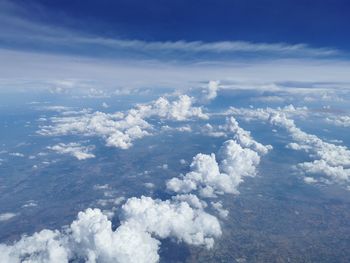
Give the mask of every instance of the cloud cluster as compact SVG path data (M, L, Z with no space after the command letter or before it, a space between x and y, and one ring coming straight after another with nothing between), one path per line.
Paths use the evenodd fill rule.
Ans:
M260 155L266 153L264 146L254 141L248 132L240 128L234 119L230 119L226 122L230 132L234 134L235 139L226 141L218 151L219 163L214 155L199 154L194 157L190 167L191 171L181 178L174 178L167 182L167 187L178 194L167 200L153 199L149 197L129 198L119 210L120 225L116 229L112 228L112 224L107 215L97 209L88 209L79 213L77 219L61 231L43 230L30 236L25 236L13 244L0 244L0 253L4 262L68 262L76 260L83 260L89 262L145 262L150 263L159 261L159 253L160 241L167 238L188 244L204 246L209 249L213 247L215 238L219 237L222 233L219 221L216 217L204 211L208 204L192 192L197 191L202 197L214 197L220 194L229 193L238 193L237 188L245 176L255 176L256 168L260 161ZM146 117L157 115L163 118L182 119L178 116L188 116L187 111L167 110L173 107L177 108L178 103L182 104L181 100L174 103L169 107L162 99L152 105L141 105L128 112L127 116L117 113L115 117L124 120L130 114ZM211 202L212 207L221 218L226 218L229 212L223 207L222 202ZM109 185L96 185L94 189L109 190ZM66 121L58 122L65 124L60 127L65 131L70 131L71 127L65 130ZM59 150L66 149L66 145L60 145ZM94 127L100 127L95 122ZM73 124L69 122L68 126ZM78 125L76 129L82 126Z
M221 235L221 228L217 219L213 216L205 212L201 209L191 207L188 202L181 200L181 197L165 201L157 200L147 197L143 197L139 198L130 198L123 207L124 219L128 224L134 225L134 227L152 234L162 239L170 237L188 244L199 245L204 245L208 248L212 248L214 241L214 237L217 237ZM192 202L198 207L198 200L192 198Z
M310 157L314 159L314 161L301 163L296 166L307 174L312 174L316 176L322 175L326 176L326 180L330 180L330 182L345 183L350 182L350 150L345 147L326 142L315 135L306 133L297 127L292 119L288 119L284 113L277 112L271 115L270 120L271 123L284 128L288 131L294 141L295 142L288 144L289 148L296 150L302 150L309 153Z
M191 118L195 118L208 119L208 116L202 112L202 108L193 106L193 99L186 95L180 95L177 100L171 101L171 102L165 98L161 97L155 101L151 103L147 104L141 104L131 111L136 113L144 118L149 118L155 116L165 119L183 121Z
M273 108L259 109L245 109L231 108L226 114L233 114L241 117L247 121L256 120L262 120L284 129L289 133L293 141L287 145L287 148L295 150L302 150L309 154L313 161L300 163L296 166L300 171L306 174L315 176L316 178L311 177L307 177L306 182L311 183L318 181L317 177L321 177L321 181L328 183L334 183L347 184L350 180L350 151L347 147L338 145L324 141L315 135L306 133L296 126L292 118L293 116L304 117L309 114L306 107L294 107L292 104L283 108L271 109ZM346 122L346 117L343 121L338 119L338 124L341 125ZM332 122L336 122L334 118Z
M218 155L219 162L217 162L215 154L208 155L199 153L195 156L190 166L191 171L179 178L173 178L167 182L167 189L177 193L188 193L196 191L203 197L214 197L220 194L228 193L233 194L237 194L239 185L245 176L254 176L256 173L256 168L260 162L260 156L267 153L271 148L271 146L265 146L255 141L250 135L251 134L240 127L234 117L227 119L226 130L234 134L234 139L226 141L219 150Z
M95 156L95 155L89 152L95 147L91 146L83 146L78 143L69 143L67 144L63 143L59 143L59 144L52 146L46 147L49 149L55 151L60 154L68 154L72 156L73 156L79 160L83 160L96 157Z
M342 115L344 116L334 116L328 117L327 116L326 121L333 124L337 126L344 127L350 127L350 116L346 115Z
M310 113L307 107L295 107L295 106L291 104L284 107L270 108L269 107L265 108L240 108L230 107L227 111L222 114L227 115L232 115L240 118L248 122L254 120L269 121L271 115L277 113L284 113L284 115L288 118L295 117L293 116L303 117L307 117Z
M77 219L67 228L60 231L43 230L30 236L25 236L20 240L11 245L0 244L1 262L11 263L24 262L51 262L55 263L69 262L73 260L83 260L87 262L94 262L147 263L158 262L159 258L158 252L160 243L159 239L171 238L188 244L201 245L211 248L214 243L214 238L221 235L221 229L218 220L201 209L195 208L180 199L187 198L197 201L193 196L181 197L166 201L156 200L143 196L139 198L131 198L123 205L120 226L113 231L111 221L98 209L89 209L79 213Z
M125 113L121 112L117 112L112 114L97 112L90 113L85 111L80 114L73 114L60 116L51 118L51 125L46 125L41 127L38 133L42 135L61 135L76 134L88 136L96 136L101 137L105 140L106 145L123 149L127 149L132 146L133 141L152 134L153 127L146 119L157 117L164 119L178 121L184 121L193 118L209 119L207 115L203 113L202 108L193 106L193 99L186 95L182 95L176 100L170 101L162 97L148 104L139 104L134 108Z

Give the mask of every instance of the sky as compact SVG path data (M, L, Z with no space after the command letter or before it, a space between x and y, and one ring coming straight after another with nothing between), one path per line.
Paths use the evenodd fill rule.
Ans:
M4 224L0 236L0 262L59 262L86 261L91 262L154 263L164 256L193 254L199 262L207 261L218 262L226 257L243 263L250 257L262 262L270 261L255 257L256 253L281 259L279 244L290 261L300 262L302 257L313 260L313 253L325 261L350 257L347 253L341 253L350 235L349 215L350 157L348 129L350 125L349 95L350 79L349 35L348 31L350 6L346 1L208 0L143 1L127 0L56 0L0 0L0 132L0 168L0 224ZM220 248L211 252L219 260L211 259L206 252L197 253L195 246L212 249ZM246 253L247 258L232 258Z
M152 85L168 83L168 86L178 84L181 78L183 87L195 81L206 82L212 79L228 79L237 78L245 81L252 78L252 72L258 73L253 79L263 81L331 81L348 82L349 54L350 37L348 31L350 4L344 0L326 1L278 1L272 0L250 1L213 1L209 0L197 1L164 1L158 0L146 1L124 0L112 1L108 0L96 1L46 1L0 0L0 86L2 90L11 85L15 86L21 81L26 84L35 82L39 87L38 79L45 83L77 79L85 81L102 81L105 87L120 81L120 85ZM258 74L261 70L266 73Z
M348 1L342 0L323 0L319 1L301 0L294 1L290 0L279 1L275 0L244 1L240 0L204 0L200 1L190 0L166 1L162 0L140 1L133 0L71 1L50 1L38 0L30 1L16 0L11 2L24 18L43 24L68 28L103 37L144 40L149 41L179 41L177 40L210 42L217 41L243 41L272 43L281 42L293 44L305 43L318 47L328 46L344 49L349 49L350 37L347 33L350 20L349 15L350 5Z

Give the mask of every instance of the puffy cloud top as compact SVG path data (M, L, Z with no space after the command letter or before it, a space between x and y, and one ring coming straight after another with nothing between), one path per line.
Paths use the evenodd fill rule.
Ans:
M197 154L190 165L191 171L179 178L173 178L167 182L167 188L172 191L179 193L189 193L193 191L198 191L201 196L206 197L215 197L219 194L229 193L234 194L238 193L238 186L243 181L243 177L256 175L256 168L260 162L260 155L266 154L273 146L265 146L254 140L249 133L240 127L235 119L232 117L228 119L224 130L234 134L234 139L226 141L222 146L218 153L219 163L217 162L215 154L208 155L206 154Z
M311 162L305 162L297 165L297 167L306 173L311 174L321 174L326 175L331 182L346 183L350 181L350 151L345 147L326 142L319 138L315 135L304 132L296 126L293 120L287 118L285 114L277 112L271 115L270 122L284 128L288 131L295 142L288 145L291 148L295 150L303 150L309 153L311 158L319 158Z
M218 92L220 82L218 81L212 81L214 80L210 81L209 82L206 88L206 89L203 90L204 95L204 99L207 101L210 101L216 98L217 96L217 90Z
M123 206L120 226L113 231L111 221L98 209L89 209L79 213L77 217L67 229L60 231L43 230L30 236L25 236L20 240L11 245L0 244L0 263L36 262L41 263L62 263L77 259L92 263L97 262L108 263L112 262L127 263L147 263L158 262L159 258L158 252L160 243L158 239L171 238L194 245L203 245L210 249L213 245L215 237L221 236L221 228L217 218L205 212L200 208L195 208L182 199L192 199L194 204L200 201L193 196L188 196L165 201L157 200L148 197L134 198L129 199Z
M219 194L227 193L236 194L238 193L238 186L243 181L243 177L248 176L254 176L256 173L256 167L260 161L259 155L254 151L247 148L242 148L235 140L227 140L221 148L218 154L221 160L220 165L216 160L215 155L198 154L194 157L190 167L191 171L180 178L173 178L167 182L167 188L172 191L179 193L188 193L198 190L201 196L208 197L213 197Z
M125 113L119 112L112 114L103 113L98 111L93 113L87 112L72 112L59 117L51 118L52 125L42 126L38 133L44 135L58 135L79 134L89 136L98 136L105 139L106 145L123 149L131 147L134 140L142 138L152 134L153 126L145 120L152 117L157 117L170 120L183 121L193 118L209 119L207 115L203 113L202 108L193 106L193 99L186 95L182 95L176 100L170 101L162 97L152 103L139 105Z
M248 121L256 119L268 121L273 125L283 128L289 133L293 141L287 145L287 148L295 150L302 150L308 153L314 160L310 162L304 162L297 165L297 168L304 173L316 176L324 176L321 181L329 183L333 183L348 184L350 180L350 151L347 147L333 144L324 141L315 135L306 133L296 126L295 122L291 117L296 115L301 116L307 116L308 112L306 107L294 107L292 104L283 108L271 109L273 108L259 109L244 109L232 108L225 114L234 114ZM337 125L343 125L348 120L345 118L331 118L325 120L334 123ZM305 181L311 181L310 177ZM314 182L319 181L315 179Z
M260 154L267 154L270 149L271 151L272 147L273 146L269 145L266 146L256 141L251 137L250 132L245 130L240 127L234 117L231 117L227 119L226 128L228 131L234 133L234 139L243 147L250 148Z

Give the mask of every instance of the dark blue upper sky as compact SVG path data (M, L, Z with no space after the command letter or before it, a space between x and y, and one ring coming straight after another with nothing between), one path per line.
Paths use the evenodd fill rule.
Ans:
M19 0L14 1L26 10L26 16L45 24L53 24L103 36L145 40L149 41L182 40L190 41L197 40L207 41L240 40L271 43L275 42L298 43L304 43L318 47L323 46L334 47L348 50L350 46L350 1L346 0L211 0L148 0L98 0L35 0L31 1Z

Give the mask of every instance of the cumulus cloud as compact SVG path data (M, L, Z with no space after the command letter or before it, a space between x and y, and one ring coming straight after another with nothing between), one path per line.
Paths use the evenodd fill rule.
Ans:
M323 175L332 182L343 183L349 182L350 178L350 151L344 146L337 145L330 143L324 141L315 135L306 133L297 127L292 119L288 119L284 113L276 112L271 114L270 121L271 123L284 128L289 132L294 142L289 144L289 148L296 150L302 150L309 153L310 157L314 159L314 161L301 163L296 166L306 174Z
M312 177L305 176L304 178L304 182L310 184L318 182L319 181Z
M345 168L341 165L337 166L332 166L326 162L327 161L320 159L322 160L315 160L312 162L306 162L298 164L297 167L301 170L307 174L320 175L320 174L325 175L332 181L335 182L348 182L350 177L350 170L349 168ZM303 180L309 183L310 183L318 181L314 179L313 177L314 181L310 179Z
M244 120L250 122L248 121L258 120L267 121L269 120L271 115L277 113L283 113L289 118L291 118L295 116L304 117L308 116L310 112L309 112L307 107L295 107L295 106L291 104L284 107L270 108L269 107L265 108L242 108L230 107L227 111L222 114L227 115L232 115L238 117L239 117Z
M295 150L302 150L309 154L313 161L300 163L296 167L304 174L312 175L316 177L314 181L310 179L306 179L305 182L312 183L318 181L346 184L350 181L350 151L347 147L331 143L324 141L315 135L306 133L296 126L292 116L306 117L309 113L306 107L295 107L292 105L285 106L287 107L272 109L273 108L259 109L245 109L231 108L226 114L234 114L241 117L247 121L256 120L261 120L270 122L271 124L284 129L289 133L293 141L287 144L287 148ZM321 176L324 176L321 181L316 178Z
M234 117L231 117L227 119L226 128L226 130L232 133L234 133L234 139L243 147L249 148L259 153L260 154L267 154L270 149L274 148L270 145L266 146L254 140L251 136L250 132L245 130L240 127Z
M78 214L78 218L71 224L68 236L69 248L75 248L71 256L73 256L84 259L89 262L119 262L123 263L130 262L157 262L159 257L157 252L159 248L159 241L151 237L149 233L140 230L128 224L123 224L114 231L112 229L112 223L108 220L107 216L103 215L101 211L97 209L87 209L87 210Z
M11 263L24 262L61 262L69 262L73 260L82 260L89 262L151 263L160 261L158 252L161 239L169 238L192 245L202 245L208 248L213 248L215 238L221 236L221 228L217 218L207 213L202 209L204 205L198 198L192 195L183 195L164 201L143 196L139 198L131 198L122 206L120 226L116 229L112 230L112 222L98 209L88 209L80 213L70 226L60 231L43 230L30 236L24 236L18 241L10 245L0 244L1 262Z
M201 132L206 135L208 136L215 137L225 137L227 136L225 132L212 126L211 124L207 123L201 128Z
M218 92L220 82L218 81L212 81L214 80L210 81L209 82L207 86L202 92L203 92L203 96L205 101L210 101L216 98L217 96L217 90Z
M47 148L56 152L60 154L68 154L72 156L73 156L79 160L83 160L96 157L95 156L95 155L89 152L95 147L91 146L83 146L78 143L69 143L67 144L63 143L59 143L59 144L52 146L47 147Z
M46 230L42 230L42 231L31 236L25 236L19 241L12 245L8 245L0 244L0 256L1 254L0 262L3 263L34 262L41 263L48 262L53 263L68 262L68 250L62 243L66 242L62 238L61 234L57 231Z
M213 216L205 212L201 209L195 209L190 206L189 203L182 201L178 202L155 200L148 197L142 197L140 198L130 198L123 207L124 215L123 213L124 218L129 224L133 224L138 227L160 238L166 238L170 237L180 241L195 245L203 245L210 249L213 246L215 237L221 236L221 228L217 219Z
M209 119L207 115L203 113L202 108L193 106L193 99L186 95L180 95L177 100L170 101L162 97L148 104L140 104L126 113L118 112L111 114L99 112L90 113L85 111L83 114L55 117L51 118L51 125L42 126L38 133L44 135L48 135L55 136L59 135L78 134L88 136L97 136L102 137L105 141L107 146L115 147L123 149L127 149L132 146L133 141L152 134L154 127L145 120L153 117L157 117L164 119L178 121L184 121L193 118ZM186 127L182 131L190 129Z
M199 190L202 196L213 196L217 193L234 193L236 190L236 185L235 181L230 178L227 174L220 173L218 164L216 158L214 154L209 155L203 154L197 154L193 159L191 166L191 172L188 173L181 178L173 178L167 182L167 188L175 192L182 193L189 193L195 190Z
M229 211L223 208L222 202L218 201L219 202L211 202L212 207L216 210L220 217L224 219L228 217L229 213Z
M186 160L182 159L179 160L181 161L179 161L181 165L185 165L187 163Z
M167 189L179 193L189 193L197 190L202 197L215 197L219 194L229 193L234 194L238 194L238 185L242 182L244 177L249 176L254 176L256 173L256 168L260 162L260 155L265 154L272 148L269 146L265 146L255 141L248 132L239 127L238 124L234 118L229 118L225 129L234 134L234 140L228 140L223 144L218 153L219 162L217 162L215 154L208 155L199 153L195 156L190 166L191 171L184 175L178 178L172 178L167 183Z
M207 203L204 201L199 199L196 195L192 194L180 194L182 195L177 195L172 197L172 200L179 201L184 201L188 203L191 207L199 209L203 209L207 207Z
M350 116L345 115L343 116L334 116L328 117L327 116L326 121L333 124L337 126L344 127L350 127Z

